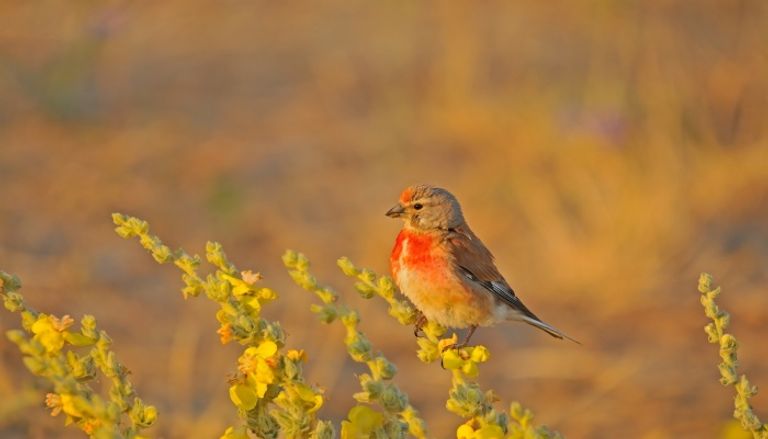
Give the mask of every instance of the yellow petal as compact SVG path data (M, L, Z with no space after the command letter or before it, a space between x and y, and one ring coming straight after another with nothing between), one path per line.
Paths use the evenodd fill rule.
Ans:
M274 342L269 340L265 340L255 349L254 355L263 358L269 358L273 356L277 352L278 348L277 344Z
M504 433L501 427L497 425L489 424L482 427L475 432L475 438L480 439L504 439Z
M462 367L462 372L468 376L473 378L477 376L478 374L478 370L477 363L471 362L466 362Z
M341 424L341 439L358 439L359 435L355 427L351 422L344 420Z
M313 413L317 411L322 407L324 400L322 395L318 394L314 396L314 404L306 411L309 413Z
M490 356L488 349L485 346L479 345L473 348L471 356L471 360L478 363L486 362Z
M278 297L277 296L276 292L269 288L261 288L258 292L258 296L262 301L266 302L274 300Z
M31 331L36 335L53 330L53 326L48 316L44 314L40 314L37 320L32 324Z
M233 296L239 296L243 295L247 293L251 290L251 287L244 283L242 283L233 287L232 292Z
M474 430L471 426L466 424L461 424L456 431L457 439L472 439L474 436Z
M256 393L259 398L263 398L266 393L268 389L268 383L260 382L259 381L256 385Z
M307 401L313 401L316 394L314 390L305 384L301 383L297 383L295 386L295 392L302 400Z
M249 386L241 384L234 384L229 389L229 394L232 401L236 406L246 411L254 408L258 402L259 398L256 392Z
M245 303L255 311L258 312L261 310L261 306L260 299L257 297L253 297L249 299L245 302Z
M358 432L364 434L369 434L383 425L384 418L382 414L366 406L357 405L351 409L348 414L348 418Z
M43 332L35 336L35 337L45 348L47 352L53 353L58 352L63 348L64 344L64 339L63 334L59 332L54 330Z
M275 381L275 374L273 370L266 364L264 360L259 359L255 364L255 368L251 370L247 377L248 382L254 385L258 383L269 384Z
M451 349L446 351L442 354L443 366L447 369L452 370L461 368L466 363L459 355L459 353L455 350Z

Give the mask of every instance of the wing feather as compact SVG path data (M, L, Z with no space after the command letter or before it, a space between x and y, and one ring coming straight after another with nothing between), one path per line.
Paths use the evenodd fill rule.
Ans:
M495 265L493 255L474 234L468 227L454 228L449 233L448 238L455 261L457 270L470 280L479 284L503 302L528 317L539 320L537 316L530 311L515 294Z
M470 281L478 284L490 292L497 298L520 314L519 319L544 331L557 338L567 338L576 341L550 325L545 323L524 305L495 266L494 258L491 253L465 224L461 227L450 229L447 238L454 257L455 269Z

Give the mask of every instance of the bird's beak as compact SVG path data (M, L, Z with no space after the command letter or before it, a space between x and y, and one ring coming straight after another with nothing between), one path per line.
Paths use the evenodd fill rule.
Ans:
M405 212L405 208L400 204L399 203L397 204L387 211L385 215L392 218L397 218L401 216Z

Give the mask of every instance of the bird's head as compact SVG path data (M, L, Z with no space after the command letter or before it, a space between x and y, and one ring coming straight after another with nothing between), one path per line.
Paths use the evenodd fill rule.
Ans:
M463 215L457 199L448 190L427 185L417 185L406 188L401 194L398 203L386 212L387 216L394 218L403 218L406 227L418 230L446 230L460 226L464 221Z

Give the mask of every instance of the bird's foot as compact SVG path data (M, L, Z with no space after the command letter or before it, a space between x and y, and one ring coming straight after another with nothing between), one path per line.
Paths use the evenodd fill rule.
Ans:
M443 354L448 350L456 350L458 354L461 358L465 360L469 358L469 353L461 350L468 345L470 339L474 333L478 326L470 326L469 331L467 335L461 343L454 343L446 346L441 349L441 368L445 369L443 361Z
M444 352L449 349L454 349L458 350L467 346L472 336L477 328L476 324L475 326L470 326L469 331L467 335L461 343L455 343L444 347L441 352Z
M423 314L419 313L419 316L416 321L414 325L414 336L419 337L425 336L425 334L423 330L424 325L428 322L426 318Z
M457 343L446 346L441 350L441 354L445 353L446 351L451 350L456 350L458 355L462 360L466 360L470 358L469 352L460 350L468 345L466 340L460 343ZM445 369L444 362L444 358L442 354L440 358L440 364L442 369Z
M468 344L466 340L460 343L456 343L449 345L446 346L442 348L441 352L445 352L448 350L459 350L467 346Z

